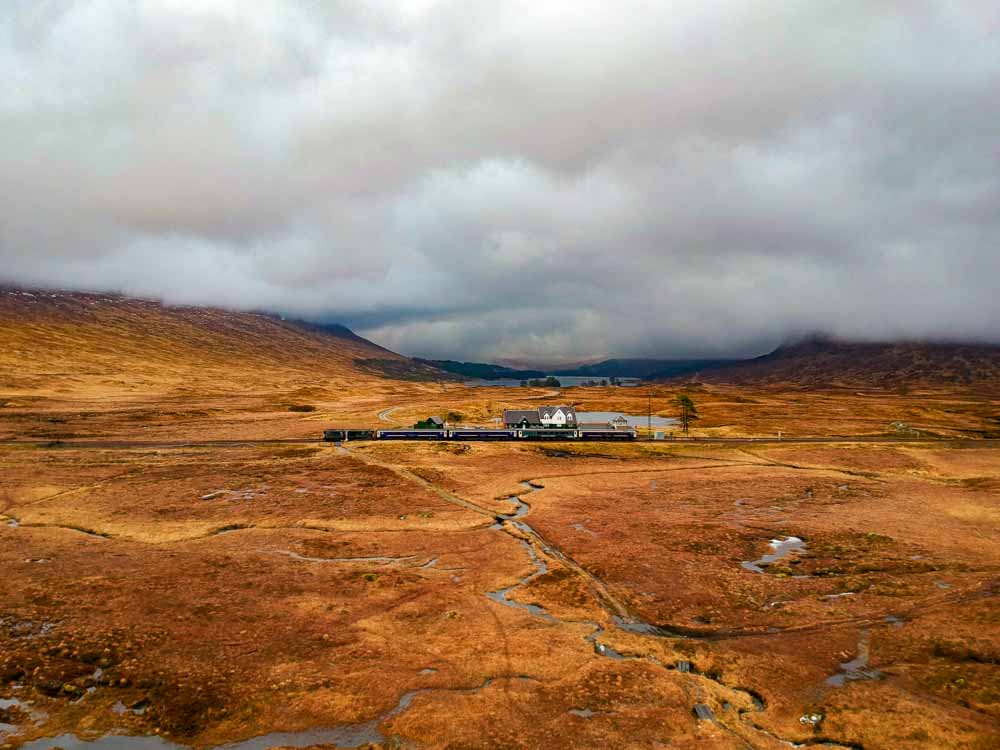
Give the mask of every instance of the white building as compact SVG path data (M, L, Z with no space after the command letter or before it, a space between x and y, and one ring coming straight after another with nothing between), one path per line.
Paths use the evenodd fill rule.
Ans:
M574 407L558 406L544 406L538 408L539 420L543 427L549 427L575 428L577 424L576 412Z
M526 428L538 426L556 428L576 428L578 424L575 408L571 406L544 406L537 409L525 410L505 410L503 418L505 426Z

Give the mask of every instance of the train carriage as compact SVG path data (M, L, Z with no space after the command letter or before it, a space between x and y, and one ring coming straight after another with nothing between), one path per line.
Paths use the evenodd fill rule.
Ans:
M574 429L548 428L523 428L516 431L518 438L526 440L575 440L578 436L578 430Z
M579 431L579 436L581 440L620 441L636 440L637 432L634 428L625 429L603 428L581 428Z
M447 438L447 430L443 429L427 429L413 428L411 429L398 429L378 430L376 433L376 438L382 440L442 440Z
M402 428L375 430L367 429L332 428L323 430L322 440L330 442L340 442L354 440L422 440L426 441L447 440L476 441L555 441L582 440L618 442L636 440L638 436L636 428L618 429L596 425L592 427L568 428L535 427L515 428Z
M448 438L458 440L511 440L517 437L517 430L493 429L450 429L448 432Z
M375 431L366 429L326 429L323 433L323 440L330 442L338 442L354 440L371 440L375 438Z

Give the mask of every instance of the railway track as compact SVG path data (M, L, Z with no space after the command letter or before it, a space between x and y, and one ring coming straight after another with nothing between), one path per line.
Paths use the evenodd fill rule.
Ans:
M992 438L905 438L874 436L832 436L828 437L802 437L792 438L750 437L676 438L654 441L643 439L628 442L687 445L716 445L781 444L785 445L854 443L877 444L909 444L972 447L1000 447L1000 439ZM142 440L92 440L86 439L0 440L0 447L86 448L97 449L132 448L164 449L192 447L229 447L271 445L325 444L321 437L300 437L296 438L268 438L158 441ZM595 441L566 440L575 444ZM413 442L428 442L421 439Z

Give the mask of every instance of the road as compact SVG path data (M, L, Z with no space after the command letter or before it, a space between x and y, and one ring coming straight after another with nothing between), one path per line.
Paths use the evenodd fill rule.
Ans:
M394 406L379 412L378 416L380 420L392 423L394 420L390 419L390 415L395 411L402 407L399 406Z

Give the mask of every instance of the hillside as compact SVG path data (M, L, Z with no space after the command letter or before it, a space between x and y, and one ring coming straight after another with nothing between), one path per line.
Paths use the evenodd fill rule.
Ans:
M1000 346L917 342L877 343L844 342L822 337L814 337L798 343L781 347L762 357L707 369L686 377L706 382L745 385L766 385L898 389L902 388L958 386L971 389L996 390L1000 387Z
M427 380L448 378L446 374L373 344L341 326L316 326L259 313L237 312L205 307L170 307L157 302L106 294L4 289L0 291L0 389L3 393L36 391L62 393L133 391L142 393L198 390L217 393L258 388L389 378Z

